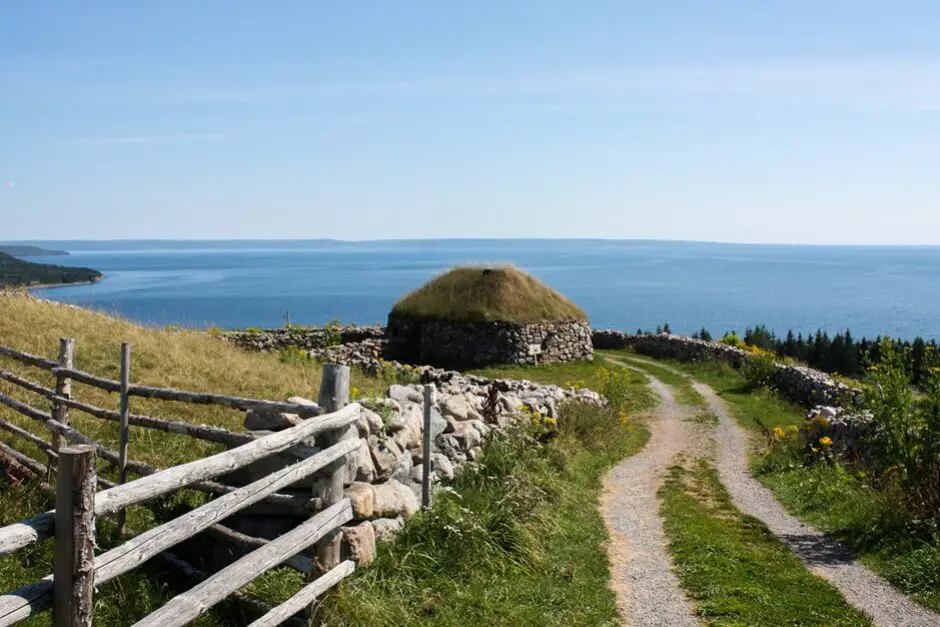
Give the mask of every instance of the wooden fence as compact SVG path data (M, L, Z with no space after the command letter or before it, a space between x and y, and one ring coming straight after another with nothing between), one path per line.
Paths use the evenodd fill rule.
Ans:
M54 573L37 582L0 596L0 627L13 624L51 608L54 626L84 626L93 624L93 589L159 556L200 582L139 622L143 626L174 626L187 624L229 596L260 606L237 591L282 562L308 574L312 581L291 599L274 608L259 604L266 613L251 625L282 625L353 571L354 563L340 560L340 527L353 518L350 502L343 497L344 460L359 444L358 440L339 441L342 433L360 417L360 405L349 403L349 368L344 366L325 365L318 405L302 405L137 385L130 383L130 346L122 345L120 382L74 369L75 341L62 339L58 362L1 346L0 355L52 373L57 380L54 390L0 368L0 379L52 401L51 414L0 392L0 404L42 424L52 434L49 442L1 417L0 429L38 447L47 457L45 465L0 441L0 459L49 481L55 471L56 509L0 528L0 557L54 537ZM295 413L307 419L296 426L263 437L131 413L130 400L135 397L224 406L236 409ZM234 448L162 471L128 457L130 425L185 435ZM179 517L135 536L124 528L124 509L185 487L201 490L218 497ZM291 531L270 541L241 534L220 524L228 516L263 501L312 515ZM205 530L251 550L245 556L210 576L166 551ZM69 410L78 410L97 418L120 423L120 445L117 452L88 438L70 425ZM243 487L233 487L211 480L275 455L285 457L291 464ZM119 412L76 401L71 393L75 382L121 394ZM95 521L103 516L115 520L127 541L98 555L94 554ZM322 475L309 499L278 493L282 489L318 472ZM112 463L118 471L117 484L96 475L96 458ZM316 435L322 451L297 455L303 442ZM128 469L141 477L125 483Z

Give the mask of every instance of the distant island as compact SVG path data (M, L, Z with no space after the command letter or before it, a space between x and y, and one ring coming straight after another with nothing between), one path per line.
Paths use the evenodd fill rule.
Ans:
M19 287L34 287L96 282L102 279L102 274L94 269L43 264L23 260L4 252L0 252L0 288Z
M0 253L4 253L11 256L18 257L51 256L66 256L70 254L66 251L45 249L37 246L27 245L0 245Z

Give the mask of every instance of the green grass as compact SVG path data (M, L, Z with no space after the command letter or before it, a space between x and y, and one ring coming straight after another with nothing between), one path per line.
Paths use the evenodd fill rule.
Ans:
M617 406L605 408L575 403L562 406L557 437L539 446L523 434L486 443L478 470L466 466L459 474L454 487L459 495L441 494L430 509L410 520L394 545L381 545L376 562L369 568L360 570L325 601L318 618L332 626L467 625L619 625L615 596L609 587L609 563L604 546L607 536L598 505L604 471L612 464L640 449L649 435L643 426L624 421L624 412L633 413L649 404L646 396L638 395Z
M848 604L834 587L810 573L785 545L775 538L761 522L735 509L714 468L707 462L701 461L693 470L687 470L678 466L671 468L666 482L660 492L665 528L676 564L676 571L683 586L697 603L700 616L710 625L871 625L870 620Z
M873 489L857 476L840 466L817 465L813 467L795 466L791 469L759 475L759 479L769 487L790 512L834 536L851 549L864 563L914 599L940 613L940 531L934 521L913 519L898 503L903 501L899 496Z
M628 353L624 351L598 351L598 356L611 360L615 363L620 362L641 369L662 381L673 388L676 399L679 403L691 407L702 409L707 407L706 400L693 388L693 381L655 363L645 358L641 358L632 353Z
M282 360L275 355L246 352L208 333L145 327L96 312L41 301L22 295L0 295L0 344L55 359L60 337L77 338L76 368L117 379L121 341L132 343L132 381L137 383L276 400L295 395L317 398L320 376L319 365L307 360ZM101 586L96 596L96 625L128 625L161 605L172 593L176 575L156 563ZM219 452L220 446L181 435L130 427L130 457L158 467L168 467ZM176 420L215 425L241 432L245 413L225 408L133 398L131 411ZM0 559L0 594L38 580L52 572L51 541ZM128 525L139 532L176 516L186 510L205 502L206 496L192 491L182 491L128 511ZM0 525L13 523L51 508L52 502L34 485L27 482L14 488L0 480ZM71 411L71 422L80 432L113 449L118 446L119 430L116 424ZM118 395L75 383L72 393L76 399L110 409L117 409ZM0 357L0 367L52 388L55 380L48 373ZM3 406L0 417L47 439L49 435L42 425ZM49 401L2 381L0 391L49 412ZM389 383L354 372L352 383L362 394L377 393ZM0 432L0 440L43 462L46 457L37 448L6 432ZM226 607L197 623L201 625L233 625ZM117 539L108 535L105 521L98 541L103 549L117 544ZM255 588L266 595L273 587L267 584L276 574L259 583ZM99 464L99 474L115 479L113 471L103 462ZM51 620L47 612L27 624L46 625Z
M751 467L756 477L769 488L789 512L825 531L842 542L869 567L916 600L940 612L940 533L935 522L915 519L900 504L904 500L893 493L871 488L866 479L839 466L817 465L808 467L800 460L779 452L763 449L751 459ZM758 418L766 427L802 425L806 411L765 390L748 390L743 375L726 364L688 363L663 360L668 365L688 373L713 387L726 402L733 417L746 428L756 431Z
M411 318L440 318L449 320L482 322L501 321L523 324L549 320L587 320L585 313L568 299L519 269L510 266L496 267L464 267L453 269L435 278L420 288L408 294L396 303L391 311L393 315Z

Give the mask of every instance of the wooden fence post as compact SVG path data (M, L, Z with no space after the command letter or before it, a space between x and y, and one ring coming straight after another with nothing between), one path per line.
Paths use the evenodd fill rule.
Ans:
M62 447L59 452L55 521L53 604L53 623L55 627L91 627L93 618L94 560L94 536L95 532L94 509L96 482L96 461L95 448L88 445Z
M422 508L427 508L430 503L431 450L431 413L435 389L433 384L424 385L423 427L422 462L423 466L422 477Z
M327 413L333 413L349 403L350 368L346 365L324 364L318 401ZM322 479L317 482L314 497L321 498L321 508L325 509L342 500L345 480L345 459L341 458L324 468ZM341 531L336 529L324 537L317 547L317 556L314 571L324 574L339 564L341 551ZM337 443L347 428L324 433L321 437L322 443L318 446L323 450Z
M59 344L58 364L60 368L73 368L74 360L75 340L70 338L61 338ZM72 382L70 377L59 373L56 377L56 385L55 390L57 395L66 398L71 399ZM53 418L63 424L69 424L68 406L54 401L53 408ZM53 450L58 451L61 441L58 433L53 433L51 440ZM47 482L50 478L54 459L50 455L47 467Z
M120 366L120 426L119 457L119 484L125 484L126 478L129 437L129 397L131 358L131 349L128 343L121 343ZM118 514L118 529L120 535L124 533L126 511L122 510Z

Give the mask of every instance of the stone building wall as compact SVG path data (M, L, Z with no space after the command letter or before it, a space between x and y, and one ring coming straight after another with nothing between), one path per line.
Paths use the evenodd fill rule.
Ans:
M582 321L547 322L524 325L499 322L456 322L434 319L419 320L390 317L387 332L389 356L415 363L454 366L482 366L500 364L530 365L594 359L590 325Z

